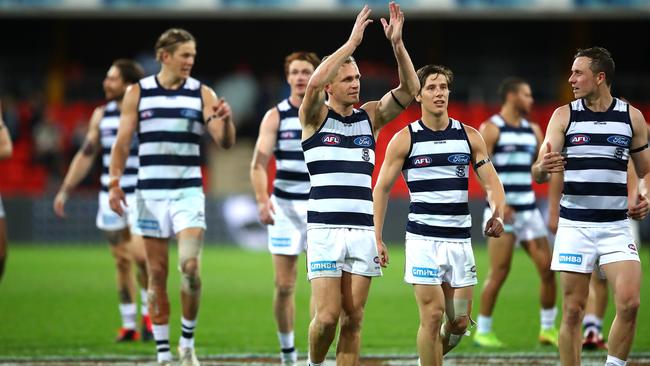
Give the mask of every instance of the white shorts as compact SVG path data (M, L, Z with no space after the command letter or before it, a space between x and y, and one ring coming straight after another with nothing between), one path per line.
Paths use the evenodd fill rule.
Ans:
M288 200L271 196L271 201L275 209L274 221L274 225L268 225L268 245L269 251L273 254L288 255L298 255L306 250L307 236L307 200Z
M455 288L477 285L477 270L470 240L438 239L431 240L413 239L407 238L405 246L406 261L404 278L405 282L412 284L431 285L439 285L444 282Z
M370 230L351 228L338 228L310 228L307 232L307 238L308 242L307 249L308 279L323 277L341 277L343 271L354 274L373 277L382 275L377 249L374 230Z
M135 196L133 193L126 196L127 206L123 208L125 213L122 217L110 209L108 192L101 191L98 196L98 210L96 220L96 225L100 230L107 231L116 231L124 229L128 227L132 227L134 223L134 215L131 214L136 203Z
M530 210L515 212L513 216L513 224L504 224L504 233L513 233L518 241L526 241L544 237L547 237L548 233L545 222L538 208L533 209L535 210ZM492 215L492 212L490 208L486 207L484 211L483 229Z
M628 221L624 219L623 223L597 227L581 227L569 225L561 219L560 220L554 246L551 270L585 273L592 273L597 263L600 266L610 263L629 260L640 261L636 244Z
M177 199L157 200L143 199L137 195L134 209L135 223L133 227L132 232L137 235L159 238L169 238L181 231L188 228L197 228L206 229L205 218L205 197L201 195Z
M0 199L0 218L4 218L5 217L5 213L2 203L1 196Z

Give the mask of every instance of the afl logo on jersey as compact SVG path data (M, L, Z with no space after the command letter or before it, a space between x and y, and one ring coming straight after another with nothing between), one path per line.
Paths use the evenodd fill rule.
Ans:
M454 154L449 156L447 160L451 163L453 164L462 165L468 164L469 160L469 155L465 154Z
M630 140L628 137L619 135L615 135L607 138L607 141L612 144L620 146L627 147L629 144Z
M155 115L154 114L153 110L146 110L141 112L140 113L140 118L142 119L146 119L151 118Z
M323 136L322 141L324 144L329 145L336 145L340 144L341 140L340 136L332 134L328 134L328 135Z
M423 167L431 165L432 161L432 158L428 156L417 156L412 159L413 166L418 167Z
M370 137L368 136L360 136L356 138L353 141L355 145L363 147L369 147L372 145L372 141Z
M284 131L280 132L280 139L293 139L297 138L297 133L296 133L293 131Z
M590 137L586 135L580 134L579 135L575 135L570 139L570 143L574 145L580 145L588 143L590 141Z

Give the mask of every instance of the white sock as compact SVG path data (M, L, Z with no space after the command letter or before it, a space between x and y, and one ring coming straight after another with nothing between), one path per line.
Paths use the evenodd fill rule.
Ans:
M292 331L287 333L283 333L279 332L277 333L280 345L280 346L283 351L288 350L287 353L293 351L294 349L294 332Z
M489 333L492 329L492 318L491 316L487 316L479 315L478 317L477 332L478 333L482 334Z
M557 313L557 309L558 308L555 307L548 309L541 309L540 311L540 315L541 329L543 330L547 330L553 328L555 325L555 321Z
M141 315L143 316L147 316L148 314L148 297L147 290L145 289L140 289L141 310Z
M610 355L608 355L606 361L605 366L626 366L627 362L625 361Z
M136 329L137 307L135 303L130 303L126 304L119 304L119 310L121 315L122 323L123 328L132 330Z
M157 362L167 361L171 361L172 357L170 350L169 339L169 324L159 325L153 324L153 332L154 338L156 342L157 352Z
M586 314L583 319L583 325L585 332L593 330L598 332L598 334L600 334L602 330L602 326L603 320L604 319L600 318L593 314Z
M181 336L179 340L179 346L182 348L194 348L194 331L196 326L197 320L189 320L182 317L181 320L181 332L182 330Z

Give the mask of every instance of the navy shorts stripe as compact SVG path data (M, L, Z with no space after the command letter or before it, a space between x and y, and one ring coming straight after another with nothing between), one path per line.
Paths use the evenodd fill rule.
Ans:
M317 223L333 225L367 226L372 228L373 224L373 216L370 214L343 212L322 212L308 211L308 223Z
M406 231L413 234L432 237L447 238L462 239L466 239L471 237L471 227L451 227L431 226L409 221L406 226Z

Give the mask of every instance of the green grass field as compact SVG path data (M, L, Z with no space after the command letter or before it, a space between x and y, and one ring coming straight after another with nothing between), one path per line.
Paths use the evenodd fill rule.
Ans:
M9 260L4 278L0 286L0 358L18 356L72 356L153 355L154 344L114 344L113 339L119 326L113 262L106 246L51 246L11 243ZM275 354L278 348L271 307L273 278L270 256L263 252L251 252L231 247L207 246L203 255L203 295L197 331L197 346L202 354ZM363 354L415 354L415 337L418 322L417 311L411 287L403 282L403 247L391 246L391 266L384 273L384 277L374 280L370 293L363 330ZM494 328L509 347L499 352L554 352L553 348L540 348L535 341L539 327L538 280L529 259L519 249L515 256L511 274L501 294L494 317ZM303 266L301 265L297 293L296 346L302 352L306 350L309 287ZM643 304L640 312L634 352L650 352L650 309ZM172 269L169 284L172 305L171 328L172 345L176 344L180 331L179 318L178 273ZM487 270L487 257L483 246L476 246L475 253L481 282ZM456 351L464 353L485 352L474 347L467 338ZM642 302L650 296L650 289L645 285L642 291ZM613 306L610 302L606 324L611 323ZM474 318L478 308L478 286L475 291ZM169 263L174 263L177 257L173 246ZM643 284L648 283L650 273L645 272ZM648 259L648 249L642 251L642 258Z

